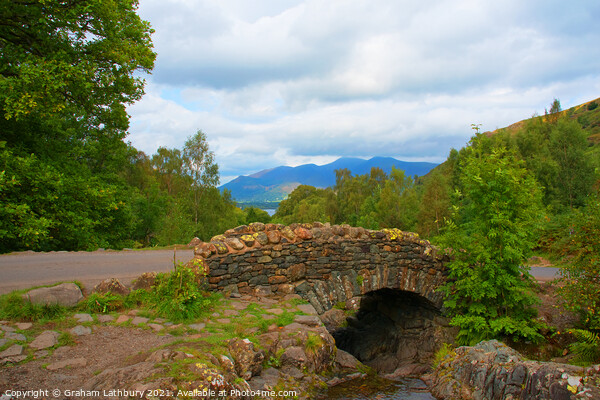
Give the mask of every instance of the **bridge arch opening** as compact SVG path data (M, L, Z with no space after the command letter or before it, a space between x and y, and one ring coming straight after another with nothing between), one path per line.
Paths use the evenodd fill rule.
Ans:
M450 341L448 321L431 301L416 293L397 289L385 288L365 293L361 299L360 307L354 315L347 318L347 325L332 332L337 347L353 355L362 362L381 373L394 374L400 376L420 374L427 371L435 352L444 341Z

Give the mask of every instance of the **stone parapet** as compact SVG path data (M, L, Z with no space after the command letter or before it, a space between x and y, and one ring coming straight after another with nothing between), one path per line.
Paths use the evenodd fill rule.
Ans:
M435 290L445 282L446 274L444 264L450 258L416 234L395 229L387 229L375 231L346 225L332 225L319 223L282 225L254 223L228 230L224 234L213 237L210 242L198 244L195 248L195 257L203 259L208 268L208 281L211 289L234 292L258 294L278 293L282 294L297 293L309 301L320 314L341 302L345 303L367 292L384 288L399 289L416 293L424 297L437 307L441 307L443 295Z

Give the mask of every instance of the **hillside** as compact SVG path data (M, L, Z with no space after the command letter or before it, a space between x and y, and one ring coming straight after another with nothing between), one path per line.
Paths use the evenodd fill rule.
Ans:
M560 116L566 116L571 119L577 120L588 134L588 139L592 145L596 145L600 144L600 98L590 101L556 113ZM535 118L541 118L545 120L548 116L544 115L542 116L537 116L514 123L504 128L500 128L489 133L492 134L503 131L513 134L520 130L527 122Z
M284 199L297 187L302 184L322 188L333 186L335 182L335 170L347 168L355 175L361 175L369 173L372 167L377 167L389 174L393 166L404 171L409 176L417 175L421 176L426 174L438 164L423 162L407 162L388 157L375 157L368 160L357 158L341 158L331 163L320 166L313 164L308 164L295 167L283 166L261 171L248 176L241 176L220 187L221 190L226 189L231 191L233 199L240 203L269 202L278 202Z

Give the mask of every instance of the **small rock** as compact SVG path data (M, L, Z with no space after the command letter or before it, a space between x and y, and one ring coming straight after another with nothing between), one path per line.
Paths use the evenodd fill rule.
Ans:
M70 330L71 333L77 336L81 336L88 335L92 333L92 329L89 327L85 327L81 325L78 325L71 329Z
M341 349L337 349L335 362L339 365L340 368L345 369L356 369L360 363L354 356L347 352Z
M9 357L18 356L22 354L23 352L23 346L15 344L5 350L1 352L0 353L0 359Z
M277 315L279 315L283 314L284 311L280 308L270 308L272 309L268 309L267 312Z
M294 321L301 324L314 327L320 326L323 324L322 323L318 316L310 315L299 315L295 317Z
M162 318L156 318L152 321L158 324L162 324L166 322L166 320Z
M77 322L93 322L93 317L89 314L83 313L79 313L81 314L75 314L73 317L79 321Z
M0 363L2 364L11 363L17 363L22 361L26 359L28 357L25 355L19 355L17 356L12 356L0 359Z
M69 367L81 368L86 366L87 364L87 360L82 357L81 357L73 359L69 359L57 362L50 364L46 367L46 369L52 371L64 368Z
M147 318L143 317L135 316L132 321L133 326L134 325L138 325L147 323L150 320Z
M43 332L29 345L31 348L39 350L48 348L54 346L58 344L58 340L60 333L53 331L48 330Z
M156 332L163 330L165 328L162 325L154 323L151 323L147 325L154 330Z
M116 319L115 323L117 324L121 324L126 322L129 321L130 317L126 315L121 315Z
M40 350L34 353L34 358L38 359L46 356L50 353L46 350Z
M31 328L33 324L29 322L24 322L26 323L17 323L16 325L17 329L22 330L27 330Z
M4 331L5 332L15 332L15 328L14 328L10 326L4 325L0 325L0 329Z
M230 324L231 322L232 321L228 318L220 318L216 320L218 323L223 324Z
M188 327L197 331L200 331L204 329L206 325L205 323L197 323L193 324L189 324Z
M27 340L25 336L22 334L14 332L7 332L4 337L6 339L18 341L25 341Z
M106 314L102 314L97 316L98 322L103 323L108 323L114 321L115 317L111 315Z
M311 315L318 315L318 314L314 307L310 304L301 304L297 305L297 307L298 309L306 314Z

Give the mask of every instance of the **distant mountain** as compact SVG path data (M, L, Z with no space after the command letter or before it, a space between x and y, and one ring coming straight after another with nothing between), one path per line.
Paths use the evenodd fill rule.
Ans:
M241 176L220 187L221 190L228 189L232 194L232 198L241 203L268 202L278 202L285 199L295 188L302 184L322 188L333 186L335 182L335 170L347 168L356 176L370 173L372 167L378 167L389 174L393 166L404 171L406 175L411 176L417 175L421 176L426 174L438 164L423 162L407 162L388 157L375 157L368 160L357 158L341 158L331 163L320 166L313 164L308 164L295 167L282 166L261 171L248 176Z

